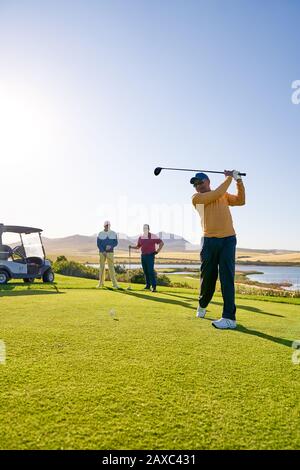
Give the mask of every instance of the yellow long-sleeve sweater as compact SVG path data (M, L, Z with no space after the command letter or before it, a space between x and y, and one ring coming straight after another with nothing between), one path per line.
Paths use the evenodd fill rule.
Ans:
M237 195L233 195L226 192L232 181L232 177L227 177L223 183L216 189L205 193L197 193L192 196L192 203L200 215L203 234L206 237L215 237L220 238L235 235L235 231L233 226L232 217L230 211L229 206L245 205L245 189L242 180L237 181Z

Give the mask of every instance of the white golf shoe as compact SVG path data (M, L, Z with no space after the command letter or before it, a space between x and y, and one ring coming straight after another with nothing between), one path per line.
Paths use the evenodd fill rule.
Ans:
M204 318L206 313L206 309L205 308L201 308L199 305L197 310L196 317L199 318Z
M221 318L221 319L213 321L211 325L218 329L235 329L236 327L236 321L234 320L229 319L225 318Z

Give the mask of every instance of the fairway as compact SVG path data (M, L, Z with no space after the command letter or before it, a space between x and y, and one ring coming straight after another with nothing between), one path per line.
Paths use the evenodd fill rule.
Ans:
M132 291L96 290L95 281L57 276L58 291L51 285L36 284L29 287L19 284L10 284L0 291L1 321L0 340L5 342L7 355L5 364L0 364L0 449L300 449L300 365L292 362L292 342L300 339L300 299L282 302L254 300L240 296L237 300L238 329L234 331L220 331L211 327L211 320L221 317L222 298L216 294L208 309L207 319L196 319L197 289L160 288L156 294L142 291L142 286L134 285Z

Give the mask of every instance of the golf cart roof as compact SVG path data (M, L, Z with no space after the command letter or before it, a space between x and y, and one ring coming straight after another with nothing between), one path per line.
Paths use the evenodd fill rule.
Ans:
M42 232L42 229L30 227L18 226L8 225L0 224L0 233L8 232L12 233L25 234L38 233Z

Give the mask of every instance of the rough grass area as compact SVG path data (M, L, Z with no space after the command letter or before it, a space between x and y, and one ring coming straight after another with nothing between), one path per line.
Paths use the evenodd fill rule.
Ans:
M133 291L96 290L95 281L57 276L57 286L40 284L26 286L21 283L10 284L0 291L1 326L0 338L6 345L6 364L0 364L0 449L296 449L300 447L299 417L300 364L292 363L293 341L300 340L300 309L298 299L283 299L282 303L243 297L237 299L239 325L237 331L219 331L211 327L211 320L220 317L222 310L222 297L215 295L205 319L196 319L197 289L160 288L156 294L142 291L142 286L133 286Z

